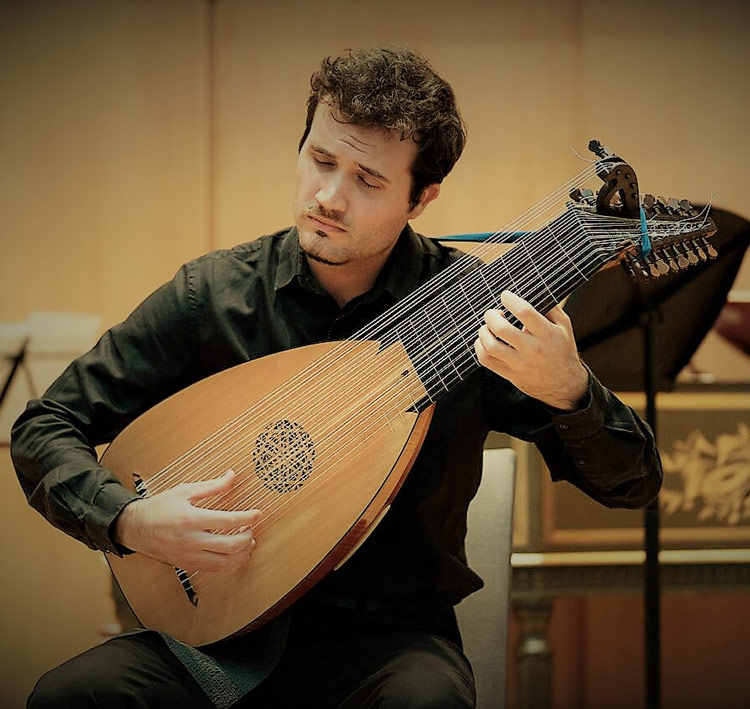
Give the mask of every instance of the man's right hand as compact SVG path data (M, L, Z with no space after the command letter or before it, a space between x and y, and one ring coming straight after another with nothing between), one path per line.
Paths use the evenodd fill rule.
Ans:
M182 483L166 491L129 503L115 519L114 535L117 541L127 548L168 564L190 571L201 570L222 570L241 565L247 561L255 546L252 526L258 521L261 512L257 509L224 511L196 507L193 502L227 493L235 482L235 474L230 471L220 478L200 482Z

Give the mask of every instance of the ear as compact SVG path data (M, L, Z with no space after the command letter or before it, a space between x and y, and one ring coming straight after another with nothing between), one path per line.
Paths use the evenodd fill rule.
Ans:
M421 194L419 201L409 213L409 219L415 218L422 214L422 213L429 203L437 198L440 192L440 184L434 183L425 187Z

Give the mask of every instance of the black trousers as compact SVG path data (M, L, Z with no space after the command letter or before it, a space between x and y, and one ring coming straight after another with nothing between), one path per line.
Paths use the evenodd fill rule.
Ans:
M409 610L367 611L305 602L294 609L288 642L283 656L269 677L237 703L237 708L325 708L358 709L376 706L384 709L474 707L475 699L472 670L460 647L460 639L452 610L420 615ZM41 677L29 699L29 707L81 708L86 707L207 709L212 706L203 691L158 635L146 633L114 638L79 655Z

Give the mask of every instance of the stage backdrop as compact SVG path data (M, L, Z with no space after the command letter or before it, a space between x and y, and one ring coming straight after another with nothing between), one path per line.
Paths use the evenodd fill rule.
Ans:
M742 0L607 3L600 0L483 1L383 0L376 2L282 0L272 3L235 0L4 1L0 6L0 216L0 322L25 320L32 310L99 314L104 328L117 322L188 259L288 225L297 145L303 126L308 79L320 58L351 46L404 42L427 55L455 88L470 134L465 156L443 186L443 195L414 226L436 235L497 229L582 168L570 147L584 152L589 138L597 137L635 165L644 191L716 203L747 217L750 211L745 180L750 144L746 119L750 115L748 5ZM0 705L18 707L41 671L99 640L101 626L112 619L106 568L98 556L56 532L25 506L5 448L0 449L0 539L6 571L1 586ZM745 267L740 287L750 290L750 275Z

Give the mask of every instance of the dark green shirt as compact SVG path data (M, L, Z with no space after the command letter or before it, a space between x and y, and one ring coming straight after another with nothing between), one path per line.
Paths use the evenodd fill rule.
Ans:
M59 528L93 548L121 553L112 536L112 524L121 509L135 497L98 464L94 447L111 440L134 418L172 393L218 371L264 355L320 341L344 339L457 259L457 253L418 236L407 226L372 290L341 307L317 284L299 247L295 229L286 230L231 249L208 254L183 266L172 280L146 299L125 322L109 330L92 350L73 362L40 400L32 400L13 428L12 457L29 502ZM481 586L481 581L467 566L464 551L467 507L479 484L483 444L490 429L536 443L555 480L566 479L606 506L642 507L657 494L663 474L650 432L640 419L591 376L588 397L580 411L559 414L521 392L505 380L480 367L438 401L427 437L409 476L385 518L350 561L319 584L323 592L379 601L432 598L456 602Z

